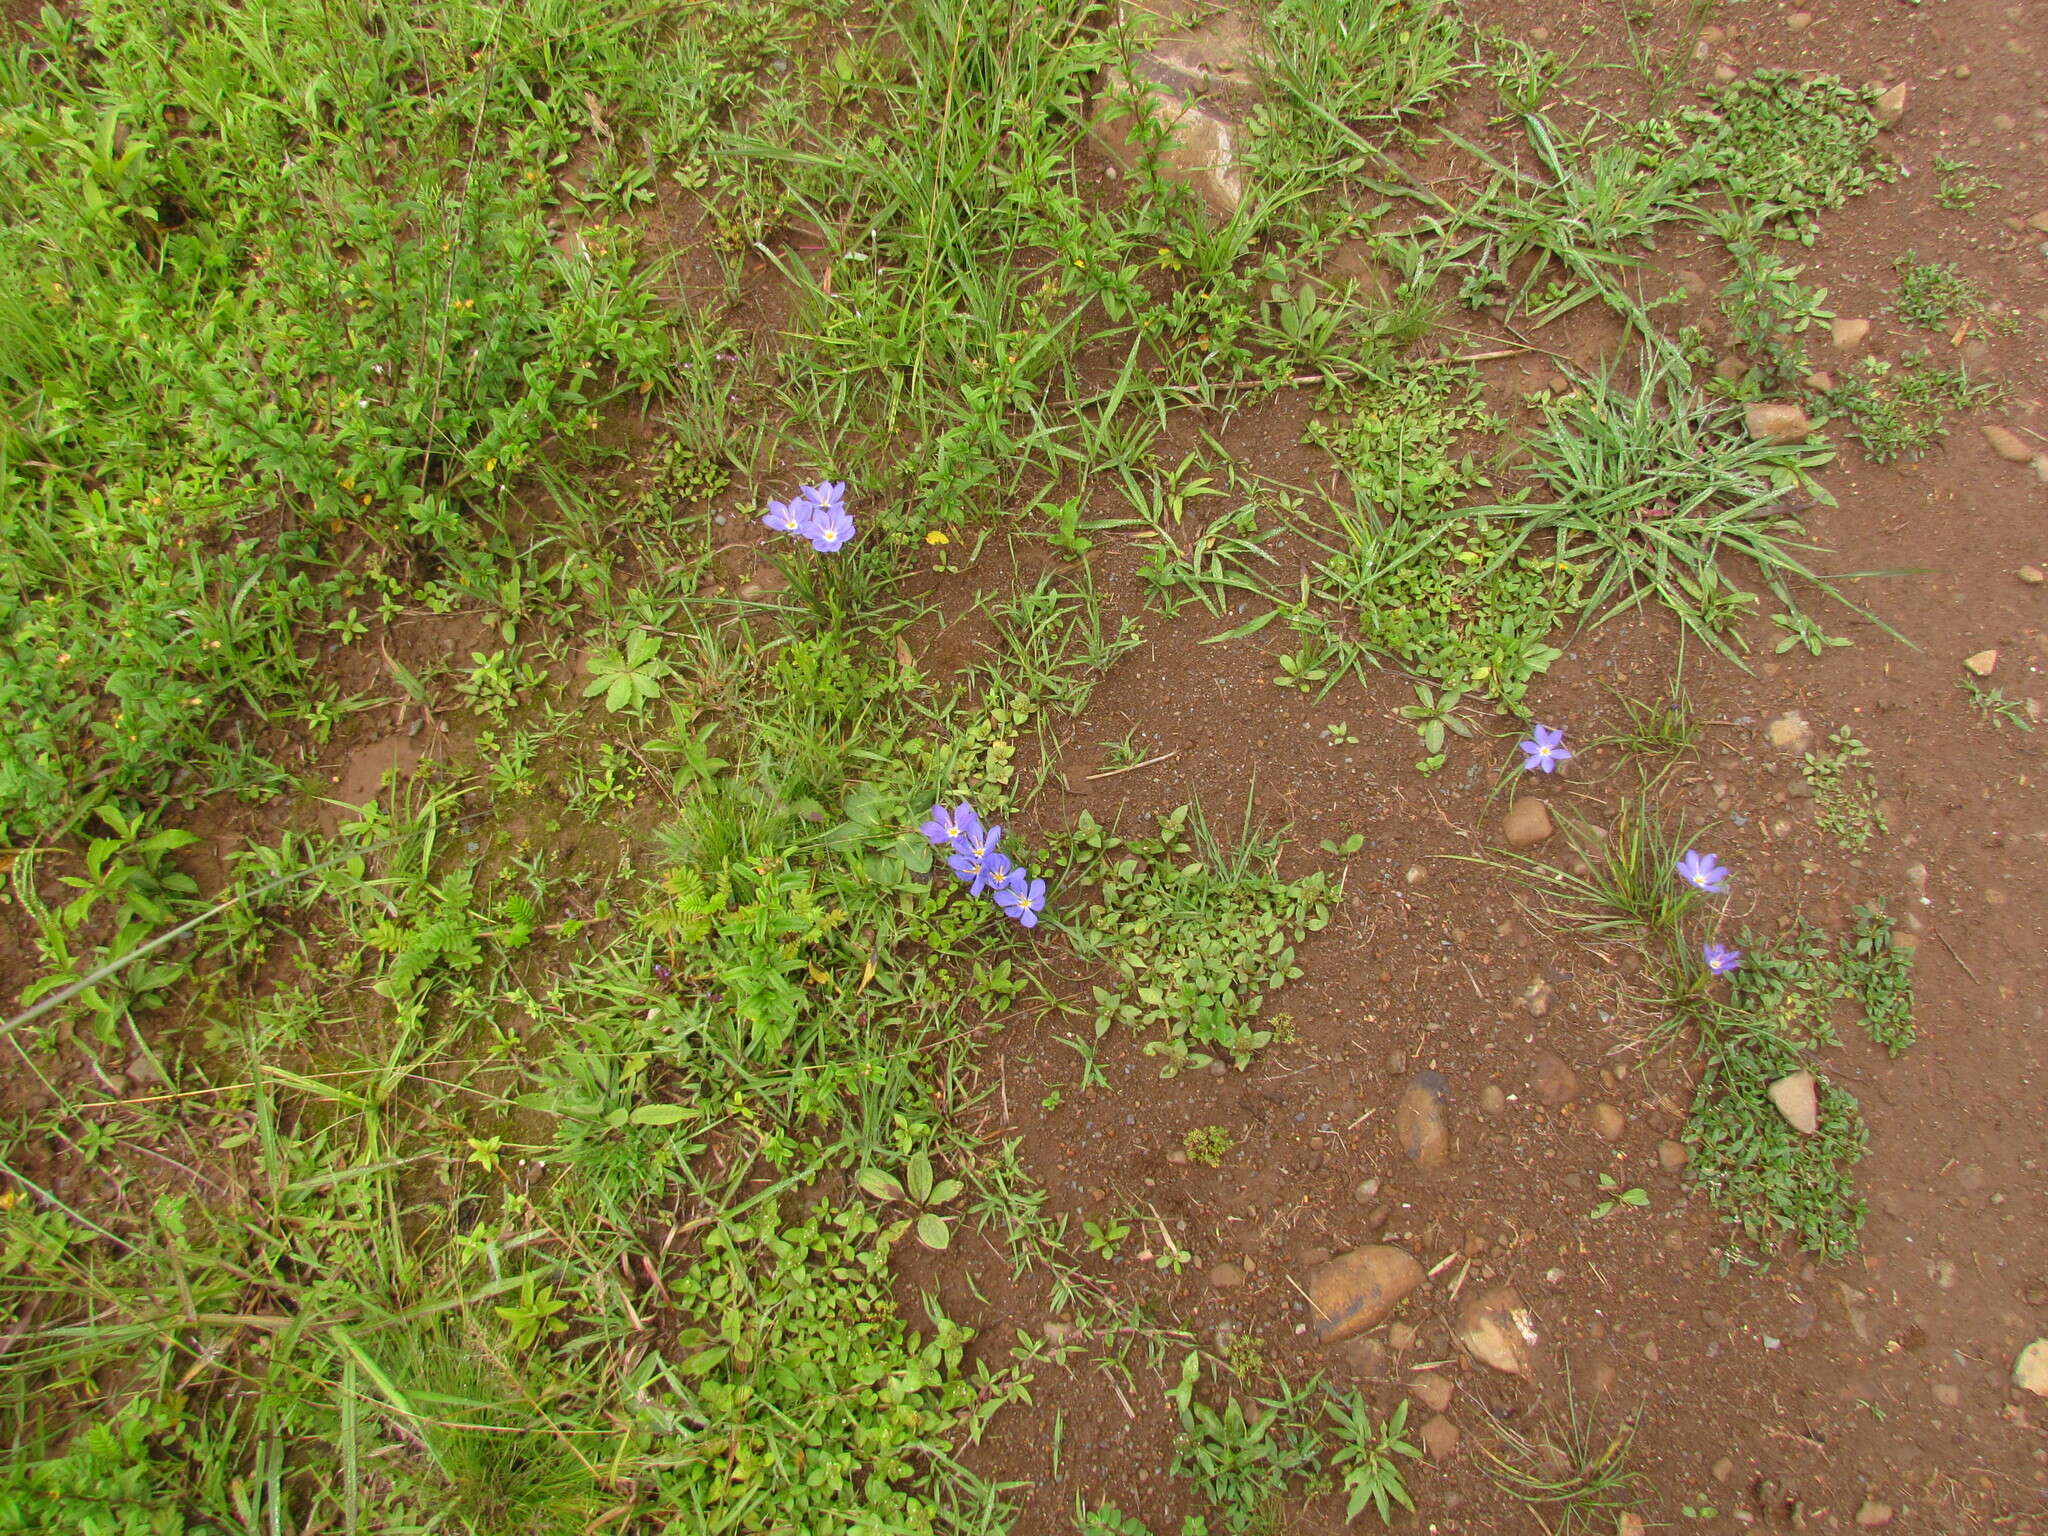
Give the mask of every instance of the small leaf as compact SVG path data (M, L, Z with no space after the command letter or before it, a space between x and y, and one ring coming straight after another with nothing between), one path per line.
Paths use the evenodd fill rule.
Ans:
M905 1192L901 1183L889 1174L873 1167L864 1167L856 1174L856 1181L862 1190L874 1199L891 1202L902 1201L905 1197Z
M690 1106L668 1103L651 1103L640 1105L633 1109L629 1117L629 1123L642 1126L662 1126L675 1125L693 1117L694 1111Z
M933 1206L941 1206L958 1197L964 1189L963 1181L956 1179L946 1179L935 1185L924 1203Z
M910 1157L907 1167L907 1183L910 1194L916 1203L922 1205L927 1203L933 1184L933 1172L929 1156L921 1151Z
M926 1247L935 1251L944 1251L949 1247L951 1236L950 1227L943 1218L928 1213L919 1217L916 1223L916 1233L920 1242Z

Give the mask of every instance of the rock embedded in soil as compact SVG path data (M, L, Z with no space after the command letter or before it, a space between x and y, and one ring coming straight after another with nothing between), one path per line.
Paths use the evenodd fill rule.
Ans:
M1424 1070L1412 1078L1397 1104L1394 1119L1395 1134L1404 1152L1422 1170L1434 1170L1442 1167L1449 1157L1450 1147L1445 1103L1448 1093L1448 1083L1442 1073Z
M1786 752L1803 753L1810 747L1813 739L1813 728L1800 711L1794 710L1772 719L1766 727L1766 739L1773 748Z
M1659 1142L1658 1153L1660 1165L1668 1172L1676 1172L1682 1170L1689 1162L1689 1150L1682 1142L1666 1139Z
M1514 1287L1501 1284L1469 1297L1460 1310L1455 1332L1459 1343L1478 1361L1505 1374L1528 1375L1532 1365L1534 1348L1538 1341L1533 1319Z
M1589 1120L1595 1132L1601 1139L1611 1142L1619 1140L1626 1131L1626 1119L1622 1111L1612 1104L1601 1103L1595 1105L1590 1113Z
M1859 1508L1854 1518L1857 1527L1865 1529L1875 1529L1889 1526L1894 1518L1894 1509L1889 1503L1875 1499L1866 1499Z
M1230 1262L1221 1262L1212 1267L1208 1273L1208 1284L1215 1290L1229 1290L1243 1287L1247 1281L1246 1271L1238 1264Z
M1419 1429L1418 1436L1422 1446L1432 1460L1441 1463L1449 1460L1456 1454L1461 1436L1457 1426L1440 1412L1427 1420Z
M2033 457L2033 449L2016 433L2001 425L1987 425L1980 429L1984 439L1998 457L2008 463L2023 464L2030 462Z
M1454 1388L1450 1379L1441 1372L1432 1371L1419 1374L1411 1383L1411 1391L1416 1400L1433 1412L1440 1414L1446 1412L1453 1398Z
M1496 1084L1488 1084L1481 1091L1478 1097L1479 1106L1484 1113L1496 1116L1505 1112L1507 1105L1506 1097L1502 1089Z
M1323 1345L1339 1343L1378 1325L1424 1279L1423 1265L1402 1249L1388 1245L1370 1245L1334 1257L1307 1273L1306 1285L1315 1336Z
M1503 837L1511 848L1520 849L1536 846L1549 838L1554 830L1550 811L1546 802L1535 796L1521 796L1514 801L1503 819L1502 828Z
M1532 979L1517 998L1517 1006L1532 1018L1543 1018L1549 1012L1552 998L1552 989L1547 981L1539 976Z
M2037 1396L2048 1397L2048 1338L2037 1338L2022 1349L2013 1367L2012 1379L2018 1387Z
M1113 88L1101 93L1091 132L1108 152L1130 170L1144 157L1148 134L1135 131L1139 120L1148 118L1164 132L1157 162L1160 174L1197 192L1212 219L1221 223L1234 215L1245 197L1246 183L1239 145L1243 124L1258 100L1250 68L1233 31L1204 36L1203 32L1164 39L1114 73Z
M1800 1070L1771 1083L1767 1092L1772 1102L1786 1121L1802 1134L1813 1135L1818 1131L1818 1107L1817 1080L1810 1071Z
M1749 436L1754 440L1776 444L1788 444L1802 440L1812 433L1812 425L1805 411L1797 405L1787 402L1763 402L1750 406L1745 413L1745 426Z
M1842 317L1835 320L1830 327L1832 346L1839 351L1851 351L1862 345L1867 338L1871 329L1871 321L1863 318Z
M1882 126L1889 127L1896 125L1906 112L1909 96L1909 87L1904 81L1883 90L1872 104L1873 115Z
M1577 1076L1571 1067L1553 1053L1545 1052L1539 1054L1532 1065L1530 1083L1532 1089L1545 1105L1555 1108L1570 1102L1578 1097L1580 1088Z
M2048 581L2048 572L2044 572L2042 568L2034 565L2023 565L2016 573L2020 581L2029 585L2040 585Z
M1964 667L1974 675L1981 678L1991 676L1995 670L1999 659L1999 652L1994 648L1975 653L1966 658L1963 663Z

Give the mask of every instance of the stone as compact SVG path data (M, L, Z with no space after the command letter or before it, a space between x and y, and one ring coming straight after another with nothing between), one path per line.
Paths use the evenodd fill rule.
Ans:
M1432 1460L1440 1463L1447 1461L1457 1453L1461 1433L1450 1419L1439 1413L1424 1422L1417 1434L1423 1448Z
M1716 1461L1710 1469L1711 1474L1718 1483L1727 1484L1733 1479L1736 1471L1736 1465L1732 1458L1724 1456Z
M1818 1129L1818 1106L1817 1081L1813 1073L1801 1069L1770 1084L1768 1091L1769 1097L1786 1121L1802 1134L1815 1135Z
M1632 1511L1624 1511L1617 1519L1615 1536L1647 1536L1648 1527L1643 1517Z
M1247 1281L1247 1273L1240 1265L1230 1262L1221 1262L1211 1268L1207 1277L1210 1287L1217 1290L1229 1290L1243 1287Z
M1555 1108L1575 1100L1579 1096L1580 1088L1576 1072L1560 1058L1551 1052L1542 1052L1534 1059L1530 1075L1530 1087L1545 1105Z
M1341 1365L1355 1374L1366 1378L1378 1378L1389 1370L1388 1350L1379 1339L1359 1336L1347 1340L1331 1349L1332 1356Z
M1502 835L1510 848L1521 849L1536 846L1551 837L1554 829L1550 809L1544 800L1533 796L1520 796L1514 800L1502 822Z
M1844 352L1853 351L1864 343L1871 331L1871 321L1863 318L1841 317L1833 321L1830 327L1831 343L1835 350Z
M1766 739L1773 748L1790 753L1803 753L1810 748L1813 738L1813 728L1800 711L1794 710L1772 719L1766 727Z
M2033 456L2033 449L2016 433L2002 425L1987 425L1980 429L1983 438L1997 456L2008 463L2021 464L2029 463Z
M1460 1309L1455 1331L1459 1343L1480 1362L1505 1374L1526 1375L1532 1369L1534 1349L1539 1341L1533 1318L1514 1287L1500 1284L1469 1297Z
M1420 864L1412 864L1404 871L1404 882L1412 886L1422 883L1427 878L1427 870Z
M1419 1336L1419 1330L1413 1325L1402 1323L1395 1323L1389 1327L1387 1341L1390 1348L1397 1353L1403 1353L1415 1347Z
M1611 1142L1619 1140L1626 1131L1626 1117L1618 1107L1607 1103L1598 1103L1590 1112L1589 1119L1594 1131L1601 1139Z
M1678 1172L1686 1166L1689 1160L1689 1148L1681 1142L1669 1139L1660 1140L1657 1151L1660 1164L1667 1172Z
M2048 233L2048 210L2044 210L2034 214L2026 221L2029 228L2042 233Z
M1416 1400L1435 1413L1443 1413L1449 1408L1454 1392L1453 1382L1440 1371L1420 1373L1411 1384L1411 1391Z
M1450 1149L1445 1107L1449 1084L1440 1072L1426 1070L1417 1074L1410 1082L1397 1103L1394 1118L1396 1137L1407 1156L1422 1170L1440 1169L1448 1159Z
M1199 196L1211 218L1221 223L1234 215L1245 197L1246 183L1238 147L1243 124L1257 100L1250 67L1252 39L1242 22L1226 16L1233 29L1206 28L1162 39L1111 76L1111 88L1102 91L1090 132L1128 170L1136 167L1144 153L1145 135L1132 131L1141 116L1159 124L1164 134L1157 161L1162 176L1187 186Z
M1963 664L1966 669L1979 678L1991 676L1996 668L1999 657L1998 649L1992 648L1975 653L1965 658Z
M1867 1529L1881 1528L1890 1525L1894 1517L1894 1509L1889 1503L1875 1499L1866 1499L1859 1508L1854 1518L1857 1527Z
M1812 433L1812 425L1806 413L1800 406L1787 402L1763 402L1749 406L1744 417L1746 430L1753 440L1777 444L1788 444L1802 440Z
M1488 1084L1481 1091L1478 1097L1479 1106L1484 1113L1496 1116L1505 1112L1507 1105L1506 1097L1502 1089L1496 1084Z
M2048 581L2048 572L2044 572L2040 567L2032 565L2026 565L2019 568L2017 575L2019 580L2028 585L2040 585Z
M1532 979L1518 996L1516 1005L1532 1018L1542 1018L1549 1012L1552 999L1552 990L1547 980L1539 976Z
M1354 1199L1361 1205L1371 1205L1378 1197L1381 1187L1381 1180L1376 1177L1363 1180L1353 1190Z
M2013 1367L2012 1379L2018 1387L2037 1396L2048 1397L2048 1338L2037 1338L2022 1349Z
M1336 1344L1366 1331L1381 1322L1424 1278L1423 1266L1405 1250L1389 1245L1370 1245L1337 1256L1311 1270L1305 1279L1314 1333L1320 1344Z
M1872 104L1871 110L1878 122L1885 127L1895 126L1905 114L1909 97L1909 88L1905 82L1900 82L1883 91Z
M1961 1405L1961 1391L1956 1385L1948 1383L1940 1383L1932 1388L1934 1398L1941 1407L1956 1408Z
M1786 24L1789 29L1796 32L1805 30L1811 26L1814 18L1810 12L1798 11L1787 17Z

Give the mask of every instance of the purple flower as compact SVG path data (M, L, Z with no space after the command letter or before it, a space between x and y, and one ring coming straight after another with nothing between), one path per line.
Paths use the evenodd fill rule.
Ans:
M1013 874L1013 866L1006 855L991 849L979 854L965 852L957 853L948 861L950 870L968 883L970 896L980 896L988 889L1002 884Z
M918 830L937 847L960 848L963 839L981 834L981 823L969 803L964 801L955 809L948 809L942 802L935 804L928 819Z
M1689 849L1677 865L1676 872L1681 879L1698 890L1712 894L1721 894L1725 889L1731 871L1718 863L1716 856Z
M1036 927L1039 914L1045 907L1045 883L1043 879L1029 879L1027 871L1018 866L992 892L996 904L1005 914L1017 920L1025 928Z
M1702 955L1710 975L1717 976L1728 975L1741 967L1741 951L1718 943L1709 943L1703 946Z
M800 485L799 490L800 496L818 510L842 511L845 489L845 482L828 482L814 485Z
M841 549L853 540L856 531L853 519L841 506L813 506L797 533L810 542L814 551L820 553L832 553Z
M812 509L807 500L800 496L792 502L787 503L771 499L768 503L769 512L760 521L771 530L800 535Z
M1559 763L1571 759L1575 754L1562 746L1565 731L1534 724L1531 738L1520 741L1517 748L1525 754L1524 771L1539 771L1552 774Z

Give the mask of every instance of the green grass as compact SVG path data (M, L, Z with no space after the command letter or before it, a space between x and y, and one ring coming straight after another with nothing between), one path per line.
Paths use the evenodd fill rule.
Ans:
M1851 434L1873 462L1884 463L1903 457L1917 458L1948 434L1953 415L1995 403L2007 392L1998 382L1972 382L1963 367L1943 368L1934 363L1926 350L1911 350L1896 361L1868 356L1818 397L1825 411L1846 419Z
M1810 474L1832 458L1830 449L1802 443L1779 445L1748 439L1736 408L1708 401L1698 393L1684 364L1666 355L1645 357L1643 378L1632 387L1612 374L1588 380L1581 389L1545 407L1546 423L1530 446L1528 500L1479 511L1515 531L1518 539L1554 538L1557 558L1587 571L1585 604L1601 620L1651 602L1673 613L1688 630L1730 659L1737 655L1740 622L1759 600L1738 575L1754 569L1772 594L1790 606L1793 592L1805 588L1841 600L1833 580L1817 574L1809 562L1815 549L1783 502L1795 492L1822 497Z
M1093 4L733 0L499 8L90 3L17 35L0 156L1 235L0 602L0 859L35 969L4 1032L36 1106L0 1127L0 1525L178 1531L887 1530L994 1536L1012 1497L968 1469L968 1447L1071 1348L995 1339L903 1286L904 1270L990 1249L1137 1390L1170 1389L1197 1533L1264 1529L1326 1492L1387 1523L1413 1507L1406 1422L1316 1383L1210 1405L1162 1287L1198 1261L1159 1207L1133 1204L1075 1234L1015 1139L983 1140L1009 1024L1077 1008L1078 1095L1112 1094L1120 1030L1167 1075L1292 1047L1292 1019L1271 1009L1343 892L1329 874L1281 875L1284 842L1251 799L1233 839L1188 806L1147 823L1072 817L1049 795L1068 739L1116 740L1115 769L1147 767L1144 730L1091 715L1098 685L1148 637L1111 594L1236 647L1279 620L1278 682L1318 698L1393 668L1392 704L1332 706L1327 742L1444 760L1489 706L1523 714L1574 625L1655 602L1731 657L1756 600L1835 591L1790 511L1828 451L1749 443L1732 408L1697 389L1627 272L1671 225L1701 224L1730 246L1746 345L1784 374L1825 300L1764 244L1875 181L1862 97L1830 82L1759 76L1640 134L1577 111L1564 67L1412 4L1284 0L1264 17L1265 102L1242 136L1252 194L1235 218L1213 219L1153 154L1109 183L1080 141L1133 37ZM1589 874L1522 871L1588 938L1647 946L1664 1003L1702 1029L1701 1177L1736 1220L1841 1252L1854 1111L1831 1091L1822 1143L1788 1143L1756 1109L1755 1084L1824 1047L1817 1001L1853 997L1887 1049L1911 1040L1910 972L1882 914L1860 910L1850 948L1762 955L1717 1004L1693 958L1716 910L1670 878L1683 830L1645 788L1594 831L1565 822ZM1529 441L1485 403L1471 363L1590 303L1612 309L1636 342L1623 365L1546 400ZM1044 922L1025 931L957 886L915 827L935 800L971 800L1052 888ZM1221 446L1234 412L1291 391L1328 466L1310 491ZM762 502L823 478L847 480L861 535L828 558L754 527ZM426 753L364 802L335 802L346 755L412 741ZM1692 744L1690 712L1643 706L1620 743L1646 762ZM1520 138L1504 160L1431 123L1467 92ZM1329 277L1325 262L1356 239L1395 277L1385 297ZM1982 298L1909 274L1915 310L1991 319ZM1420 185L1404 166L1429 137L1463 172ZM921 637L966 620L979 648L938 662ZM1901 373L1897 409L1975 404L1960 378L1915 402ZM1573 1486L1602 1497L1626 1481L1595 1451ZM1874 379L1857 430L1903 435ZM1253 1341L1224 1362L1243 1379L1279 1380Z

